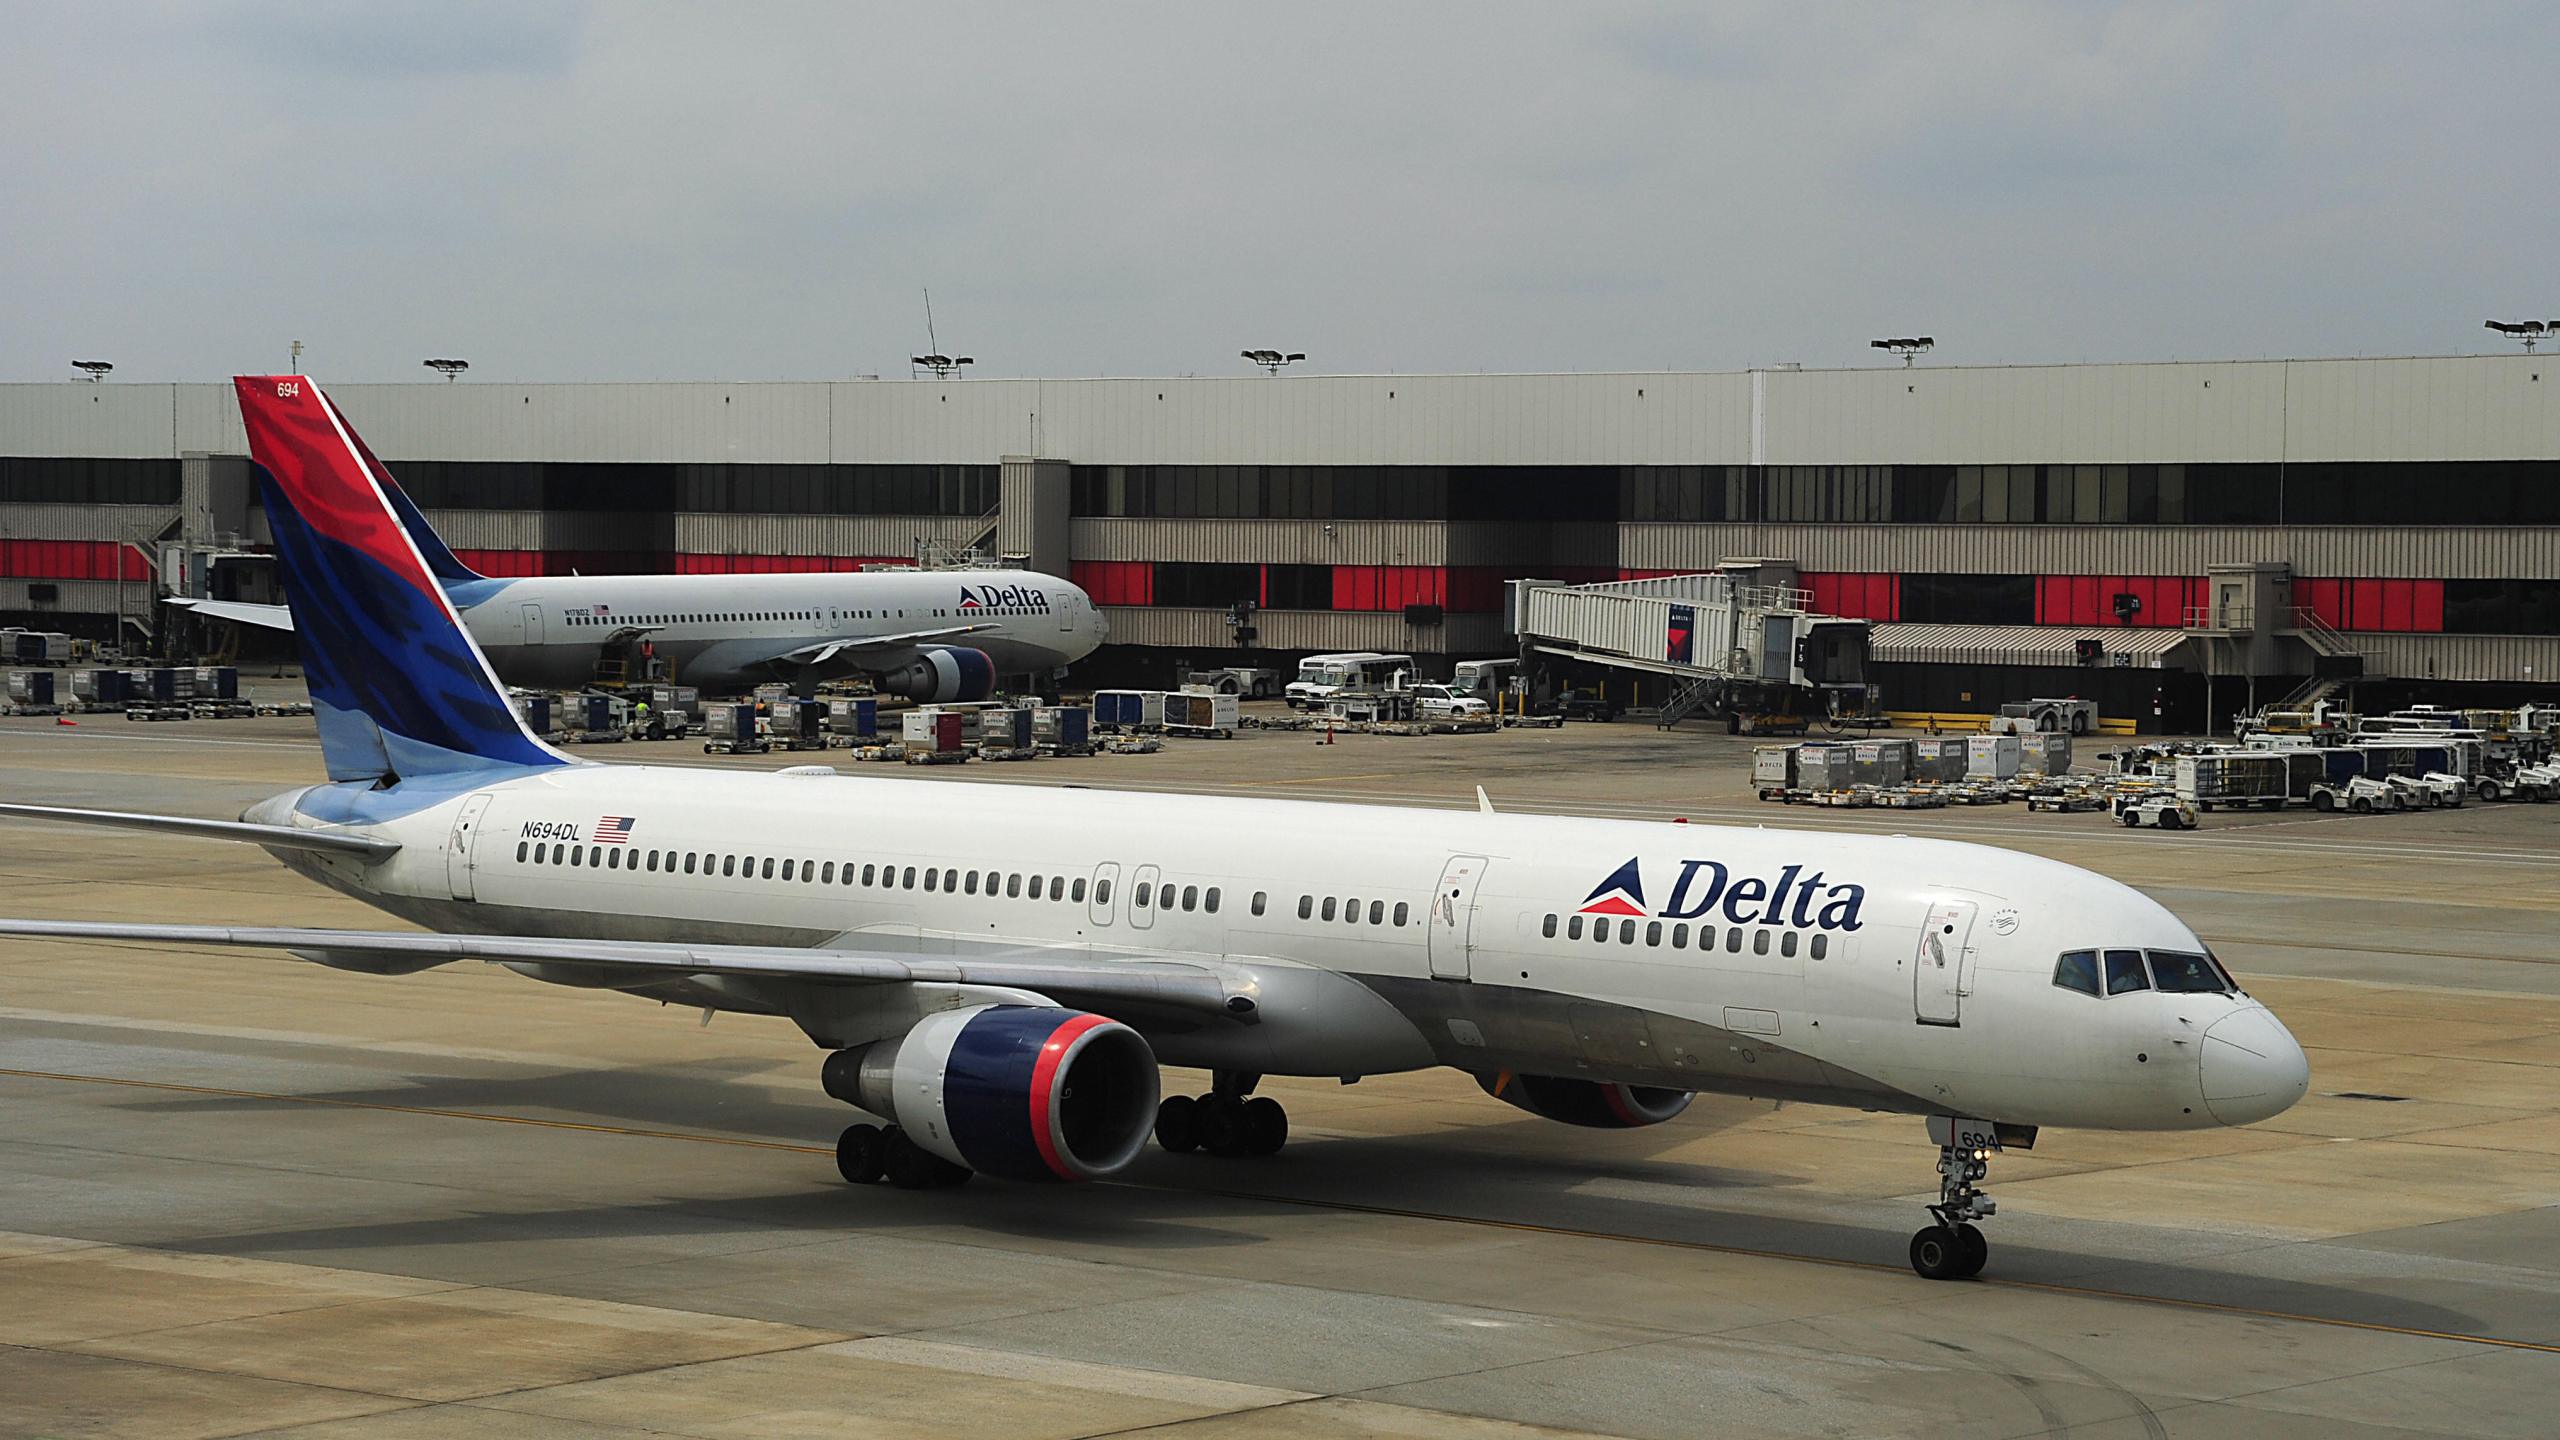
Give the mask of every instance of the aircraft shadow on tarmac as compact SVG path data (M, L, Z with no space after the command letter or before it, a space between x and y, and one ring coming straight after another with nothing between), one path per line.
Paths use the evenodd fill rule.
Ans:
M1659 1161L1650 1156L1747 1115L1700 1112L1647 1131L1577 1131L1528 1117L1419 1134L1344 1137L1302 1133L1277 1157L1231 1160L1150 1151L1115 1183L1044 1188L981 1180L960 1193L843 1186L824 1154L760 1158L756 1167L805 1166L805 1187L669 1200L659 1179L647 1201L526 1210L507 1208L185 1238L175 1248L225 1254L308 1257L389 1250L427 1254L475 1245L697 1237L770 1230L894 1235L957 1226L1047 1249L1121 1252L1122 1258L1257 1245L1264 1237L1236 1220L1257 1205L1332 1207L1522 1226L1789 1257L1893 1266L1920 1211L1910 1198L1825 1197L1818 1177ZM750 1075L784 1078L766 1059L718 1057L670 1064L477 1078L418 1074L379 1088L313 1093L297 1100L218 1095L119 1102L136 1113L289 1112L309 1103L575 1117L574 1122L823 1146L854 1112L824 1102L800 1103L740 1084ZM2479 1333L2484 1322L2462 1311L2408 1297L2215 1266L2212 1251L2254 1252L2279 1243L2115 1222L2040 1219L2037 1240L1996 1221L1994 1278L2454 1333ZM1771 1210L1769 1192L1796 1188L1827 1216ZM1927 1178L1925 1147L1914 1145L1914 1194ZM2147 1258L2185 1245L2198 1257L2178 1264ZM733 1163L706 1149L705 1166ZM1671 1200L1626 1192L1654 1188Z

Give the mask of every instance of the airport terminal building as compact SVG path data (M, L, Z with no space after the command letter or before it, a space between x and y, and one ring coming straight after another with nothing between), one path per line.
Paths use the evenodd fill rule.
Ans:
M1504 582L1525 576L1578 583L1679 573L1749 556L1790 566L1818 610L1873 619L1876 669L1900 706L1963 709L2066 682L2094 637L2113 676L2082 676L2116 706L2220 676L2265 701L2317 674L2513 693L2560 679L2560 357L2509 356L1713 373L534 385L436 383L334 386L332 395L468 562L490 574L852 568L976 545L1083 584L1113 625L1096 675L1162 681L1178 663L1258 663L1315 650L1375 649L1446 658L1509 653ZM103 636L159 623L154 590L257 587L262 534L228 384L0 385L0 622Z

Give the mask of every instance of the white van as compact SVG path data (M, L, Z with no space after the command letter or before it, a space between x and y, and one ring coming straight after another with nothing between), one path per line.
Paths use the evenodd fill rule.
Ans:
M1297 678L1284 688L1284 698L1291 708L1321 707L1336 694L1351 691L1383 690L1396 687L1399 675L1410 676L1416 669L1411 655L1376 652L1345 652L1307 656L1301 661Z
M1458 695L1484 701L1489 707L1502 692L1519 665L1517 657L1460 661L1454 666L1449 688Z

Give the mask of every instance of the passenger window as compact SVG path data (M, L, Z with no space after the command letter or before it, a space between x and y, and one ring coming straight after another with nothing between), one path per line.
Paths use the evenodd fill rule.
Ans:
M780 879L787 881L794 879L794 860L786 858L781 862Z
M1620 944L1632 944L1635 938L1636 930L1636 922L1631 918L1620 920L1619 925L1618 939Z
M1797 932L1791 930L1782 932L1780 940L1780 952L1782 956L1793 957L1797 952L1799 940Z
M736 868L736 856L724 855L721 859L721 873L724 878L734 877Z
M1595 943L1608 943L1612 928L1608 920L1603 917L1595 917L1592 923L1592 935Z
M1358 923L1360 915L1361 902L1355 897L1346 900L1345 905L1344 919L1346 923Z
M1325 897L1322 903L1321 912L1322 921L1330 922L1336 918L1337 902L1334 897Z
M618 870L623 868L623 862L626 857L626 852L618 848L606 851L608 868Z
M1384 920L1384 901L1372 900L1369 904L1368 923L1374 926L1382 924Z
M1827 936L1817 933L1812 938L1810 948L1811 958L1818 960L1826 958L1827 949Z
M530 850L529 842L520 841L516 847L516 861L522 863L526 861Z
M967 894L974 895L979 894L980 873L972 870L964 873L964 887Z
M2150 979L2144 967L2141 952L2132 950L2109 950L2104 953L2106 991L2109 996L2151 989Z
M601 867L602 846L590 846L588 849L587 860L590 867Z
M1102 905L1108 905L1111 900L1113 885L1112 879L1104 878L1095 882L1095 903Z
M1408 923L1409 909L1407 902L1397 902L1393 908L1392 917L1392 924L1400 929Z
M1770 932L1765 929L1754 929L1752 948L1755 955L1765 955L1769 953L1770 945Z
M1663 927L1660 921L1648 921L1646 928L1646 936L1645 943L1649 946L1660 946L1662 939Z
M1312 896L1302 895L1298 907L1298 919L1305 920L1312 918L1313 900Z
M2094 951L2083 950L2063 953L2057 963L2053 982L2056 986L2095 997L2101 996L2097 957Z
M572 846L570 850L570 863L574 868L582 865L582 855L578 847Z
M1085 902L1087 890L1087 880L1082 877L1076 877L1072 883L1070 897L1071 903L1081 904Z
M902 883L901 888L912 890L916 887L917 871L915 867L910 866L904 868L902 872Z
M1137 886L1133 896L1133 908L1142 909L1149 908L1152 890L1152 882L1140 882Z
M1005 891L1007 898L1019 898L1021 891L1021 876L1017 873L1007 875Z
M1553 912L1544 916L1541 935L1545 938L1555 938L1558 930L1558 918Z
M760 878L768 880L773 879L775 872L775 860L771 857L765 857L762 861Z
M1188 912L1196 909L1198 898L1198 887L1186 885L1181 892L1181 909Z
M1583 916L1575 915L1568 918L1566 926L1566 938L1573 940L1579 940L1582 936L1584 925Z
M1677 923L1672 930L1672 946L1676 949L1685 949L1688 943L1689 933L1689 926L1685 923Z
M1207 888L1204 894L1204 906L1207 913L1215 913L1219 910L1220 894L1220 887L1213 886Z
M819 883L831 885L835 883L835 862L830 860L823 863L819 879Z
M1743 931L1738 927L1728 929L1725 933L1726 942L1725 947L1727 953L1737 954L1741 952L1743 945Z
M1257 891L1253 895L1250 907L1251 914L1256 917L1265 915L1267 902L1267 892Z
M689 875L696 873L697 867L698 852L684 852L684 873Z
M875 883L876 866L867 862L862 868L861 877L861 883L865 885L871 885Z

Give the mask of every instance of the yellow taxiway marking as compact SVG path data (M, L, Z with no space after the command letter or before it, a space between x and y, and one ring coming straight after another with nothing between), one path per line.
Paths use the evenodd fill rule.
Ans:
M383 1103L148 1080L0 1067L0 1077L101 1085L495 1123L578 1132L812 1154L834 1154L833 1147L475 1111ZM1200 1196L1468 1226L1522 1233L1797 1262L1883 1273L1900 1273L1903 1266L1696 1241L1250 1191L1106 1181L1108 1185L1162 1194ZM1975 1283L2053 1294L2070 1295L2558 1355L2560 1344L2422 1328L2050 1282L1978 1277Z

